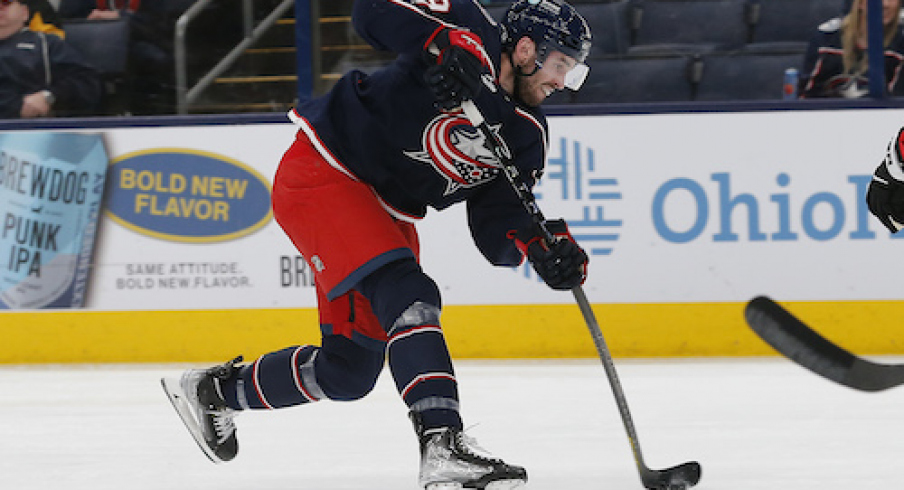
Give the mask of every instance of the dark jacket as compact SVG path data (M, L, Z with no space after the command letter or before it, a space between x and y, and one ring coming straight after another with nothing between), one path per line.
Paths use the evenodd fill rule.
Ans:
M841 18L834 18L820 25L816 33L810 42L804 61L804 65L801 74L801 96L805 98L830 97L844 97L851 98L865 96L868 92L868 72L859 75L844 72L842 56L843 52L841 37ZM884 50L886 90L889 95L896 96L904 95L904 86L902 68L904 64L904 34L900 28L896 35Z
M9 38L0 41L0 118L19 118L23 96L43 90L50 90L57 99L53 107L55 114L90 114L97 109L101 96L101 84L97 73L85 63L81 55L56 36L24 29Z

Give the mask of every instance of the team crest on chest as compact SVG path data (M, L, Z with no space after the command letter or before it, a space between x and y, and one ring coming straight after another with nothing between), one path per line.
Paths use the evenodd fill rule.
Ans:
M445 195L451 194L462 188L474 187L491 180L499 174L501 168L492 152L486 147L484 137L462 114L450 114L444 113L433 119L425 128L422 138L422 149L418 151L405 151L407 156L422 163L431 165L437 172L447 180ZM491 125L491 130L497 134L501 125Z

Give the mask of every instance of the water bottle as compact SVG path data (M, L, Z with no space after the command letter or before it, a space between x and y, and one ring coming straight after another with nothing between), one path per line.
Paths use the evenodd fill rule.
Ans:
M798 97L798 87L799 73L796 68L787 68L784 74L783 97L784 100L796 100Z

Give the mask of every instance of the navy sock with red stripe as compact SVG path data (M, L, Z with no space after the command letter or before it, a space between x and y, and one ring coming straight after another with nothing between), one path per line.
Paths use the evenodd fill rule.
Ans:
M316 401L324 396L314 376L313 361L319 349L313 346L295 346L261 356L254 363L240 367L236 376L220 382L221 391L228 406L235 409L269 409L278 408Z
M461 428L462 422L459 414L458 391L451 360L440 325L441 300L439 289L433 280L426 275L414 259L405 259L390 263L369 275L357 285L357 289L368 299L374 312L389 338L387 349L389 365L397 387L405 402L413 412L418 412L425 428L448 427Z
M367 349L342 336L331 335L324 337L322 347L308 346L288 348L263 355L253 363L239 369L236 376L220 382L221 391L228 406L234 409L269 409L287 407L316 401L324 398L345 401L361 398L372 390L384 364L383 353Z
M389 365L398 390L411 410L420 414L422 423L425 429L444 427L463 428L459 410L457 382L442 331L438 325L416 325L393 332L388 348Z

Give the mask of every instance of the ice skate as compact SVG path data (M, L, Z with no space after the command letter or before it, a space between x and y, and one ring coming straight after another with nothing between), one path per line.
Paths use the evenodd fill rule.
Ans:
M461 489L504 490L521 488L527 481L526 470L521 467L507 464L500 459L492 457L477 445L474 439L464 434L461 430L450 428L423 430L413 416L420 443L421 460L419 484L427 490L457 490Z
M233 421L236 411L228 407L218 391L216 379L227 379L235 369L235 365L243 359L239 357L224 364L207 369L188 370L178 379L164 377L161 381L163 388L176 411L201 449L213 462L217 463L231 460L236 456L238 449L235 426Z

